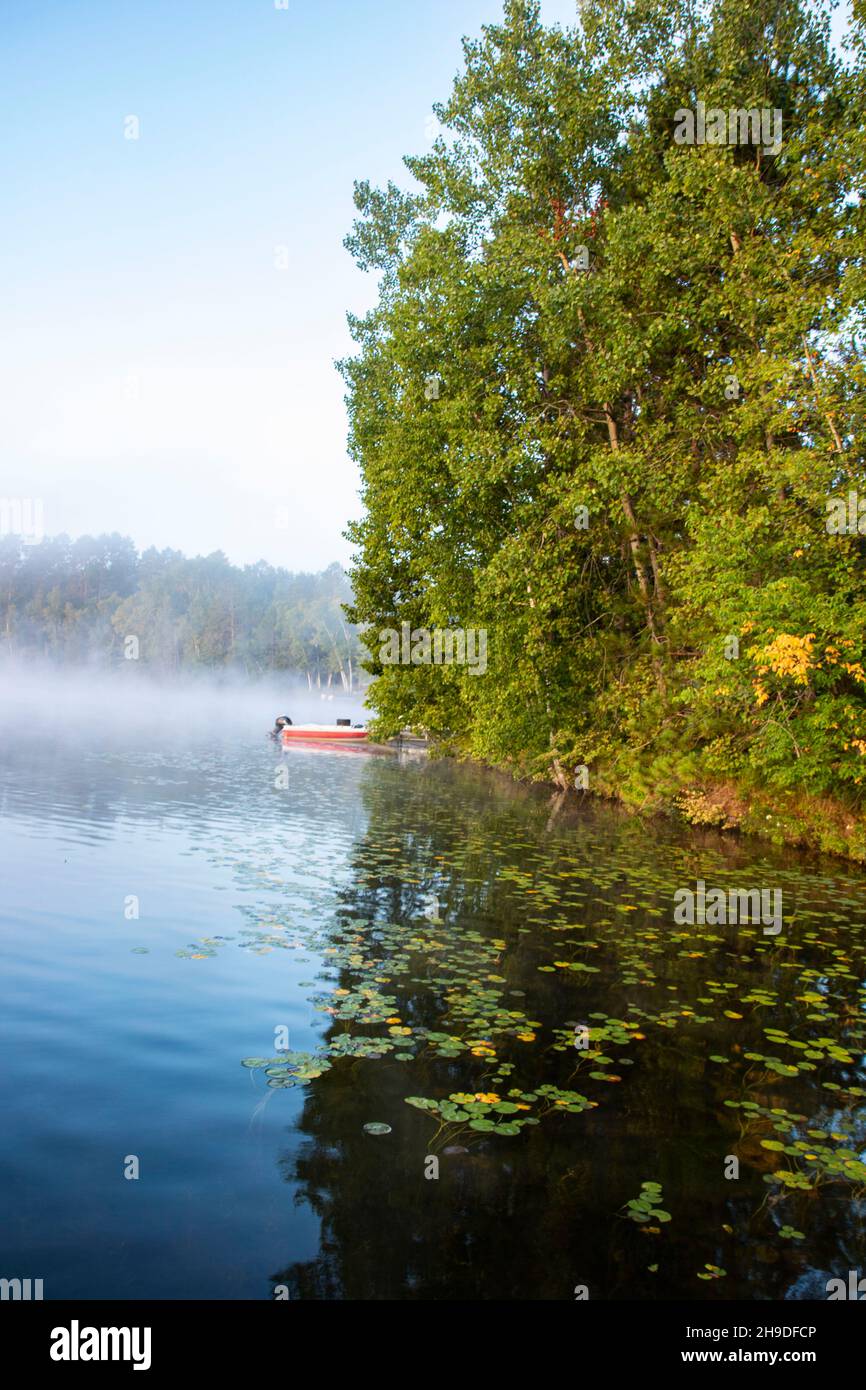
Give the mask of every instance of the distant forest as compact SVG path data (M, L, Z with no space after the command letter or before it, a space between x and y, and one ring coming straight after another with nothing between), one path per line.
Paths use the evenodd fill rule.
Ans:
M0 538L0 654L31 655L68 662L104 661L113 665L136 659L151 669L174 673L193 668L235 669L251 675L290 670L305 674L310 686L358 689L362 651L355 629L346 619L341 605L351 600L351 590L341 567L336 562L320 573L293 573L263 562L238 568L221 552L189 559L178 551L149 549L139 554L130 538L115 534L73 539L63 535L26 545L17 535Z

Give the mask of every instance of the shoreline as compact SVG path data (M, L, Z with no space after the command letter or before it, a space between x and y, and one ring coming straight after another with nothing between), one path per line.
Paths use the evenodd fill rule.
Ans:
M471 764L503 775L526 787L545 787L570 799L585 796L621 807L627 814L640 818L658 818L697 830L709 830L758 838L779 847L788 847L833 856L857 864L866 864L866 819L837 798L751 786L732 778L681 781L674 787L641 800L602 771L590 772L590 785L584 790L577 790L553 776L537 779L524 776L513 766L488 762L429 738L424 745L431 756Z

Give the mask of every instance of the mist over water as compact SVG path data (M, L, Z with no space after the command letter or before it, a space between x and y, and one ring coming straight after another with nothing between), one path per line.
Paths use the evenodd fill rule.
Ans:
M45 738L68 736L106 741L133 737L160 741L266 734L279 714L288 714L294 722L334 723L338 718L351 718L353 723L366 720L362 693L310 688L306 679L297 673L270 674L254 679L236 672L198 673L169 678L153 675L133 662L113 668L62 665L43 661L5 659L0 665L0 733Z
M3 888L0 921L0 1106L10 1121L0 1136L0 1264L4 1273L42 1269L46 1297L262 1297L269 1272L292 1251L312 1258L317 1248L317 1222L309 1207L296 1213L277 1162L299 1106L263 1106L239 1060L253 1052L274 1049L274 1027L287 1026L293 1047L315 1048L322 1026L299 982L320 971L319 954L301 949L351 881L350 849L365 820L358 796L361 759L310 749L280 750L264 736L278 713L320 721L359 714L358 700L321 700L297 681L157 683L144 675L5 667L0 696L0 852ZM140 1158L141 1180L123 1178L126 1155ZM276 785L276 771L288 770L287 785Z

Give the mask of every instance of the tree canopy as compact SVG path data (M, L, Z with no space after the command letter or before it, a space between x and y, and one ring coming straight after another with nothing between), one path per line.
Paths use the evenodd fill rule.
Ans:
M407 190L356 185L357 223L346 244L360 265L381 275L377 307L351 322L358 353L340 365L347 383L352 451L363 472L366 515L348 531L355 545L353 618L364 626L380 730L423 725L469 755L565 785L585 766L596 785L636 801L718 780L838 795L859 806L866 763L864 539L857 523L833 530L831 504L866 510L863 447L864 170L864 29L859 4L846 58L830 48L828 12L793 0L767 8L742 0L584 0L575 28L544 27L536 0L506 0L503 19L464 44L465 61L449 99L435 110L444 130L429 153L404 160L413 180ZM379 632L402 624L487 629L489 662L483 678L465 666L383 664ZM700 104L707 117L704 143L684 143L677 133ZM766 113L763 137L742 118ZM782 139L764 138L779 118Z

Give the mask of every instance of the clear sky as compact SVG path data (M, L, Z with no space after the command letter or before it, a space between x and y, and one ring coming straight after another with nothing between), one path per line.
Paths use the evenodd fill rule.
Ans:
M344 386L332 362L352 350L344 315L373 303L376 279L357 270L341 243L354 217L352 180L412 182L400 159L428 146L432 102L446 98L461 63L460 37L500 18L500 0L288 0L287 10L261 0L0 0L0 185L3 191L0 261L3 332L0 342L0 497L41 499L46 534L121 531L141 546L173 546L191 555L221 549L238 564L263 559L295 569L319 568L350 555L341 531L360 510L357 471L346 455ZM544 19L573 22L575 0L544 0Z

